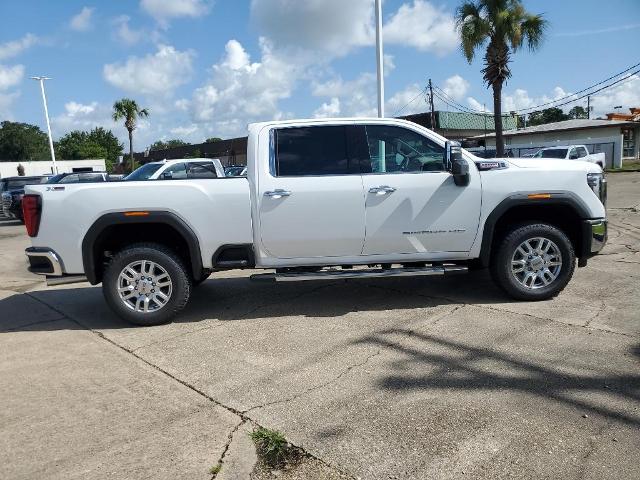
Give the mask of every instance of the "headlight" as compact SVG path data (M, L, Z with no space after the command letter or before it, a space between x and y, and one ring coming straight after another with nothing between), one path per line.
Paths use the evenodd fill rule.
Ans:
M607 190L607 184L606 179L603 173L587 173L587 182L590 187L603 204L604 205L606 204Z

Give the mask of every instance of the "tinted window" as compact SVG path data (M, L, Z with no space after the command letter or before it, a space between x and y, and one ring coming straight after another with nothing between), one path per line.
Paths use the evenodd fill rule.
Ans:
M587 156L587 152L586 148L582 147L578 147L577 149L579 158L583 158L583 157Z
M400 127L380 125L368 125L366 128L372 173L399 172L444 171L444 148L426 137L416 132Z
M131 181L135 181L148 180L156 171L162 167L162 163L149 163L140 167L127 176L126 175L125 180Z
M567 154L567 149L546 149L538 152L534 157L543 158L551 158L562 159L566 158Z
M212 163L204 162L200 162L196 163L188 163L188 178L217 178L216 170Z
M160 179L187 179L187 172L185 163L179 163L173 165L169 167L160 174Z
M315 127L301 127L276 130L276 176L333 175L345 174L349 173L347 154L345 126L319 126Z

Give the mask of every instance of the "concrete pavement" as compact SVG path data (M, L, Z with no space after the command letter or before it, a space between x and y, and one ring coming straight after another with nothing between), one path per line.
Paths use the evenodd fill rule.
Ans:
M99 288L82 285L45 290L13 263L0 281L5 297L1 300L0 375L3 390L12 392L7 408L0 414L0 429L5 444L0 459L10 478L25 478L39 474L60 478L107 472L114 478L139 478L149 472L160 478L196 478L221 458L233 430L243 420L277 429L316 458L300 468L304 478L324 478L342 473L360 478L582 478L639 478L640 418L640 286L638 279L640 260L640 174L609 174L611 237L605 251L577 273L567 289L552 302L514 303L497 290L484 272L443 279L391 279L275 285L250 283L245 272L214 276L197 289L186 312L173 324L149 328L133 328L114 317L104 304ZM1 237L15 227L0 227L1 252L17 264L24 236ZM227 457L222 471L233 476L235 458ZM55 439L55 449L38 432ZM234 434L228 455L237 450ZM121 443L139 448L116 448Z

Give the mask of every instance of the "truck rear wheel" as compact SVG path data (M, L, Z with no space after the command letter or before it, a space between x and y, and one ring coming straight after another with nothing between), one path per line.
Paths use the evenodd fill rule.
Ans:
M553 297L563 290L572 277L575 267L575 252L569 239L562 231L548 224L537 223L515 226L502 240L491 262L491 272L495 282L508 294L515 299L533 301L549 299Z
M104 296L108 305L120 317L134 324L147 326L163 324L169 321L184 308L188 301L192 287L185 265L175 253L161 244L135 244L119 252L113 257L104 274L102 284Z

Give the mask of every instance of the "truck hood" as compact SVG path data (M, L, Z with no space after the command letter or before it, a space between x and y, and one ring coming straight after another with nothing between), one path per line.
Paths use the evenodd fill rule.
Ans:
M601 172L600 167L595 164L589 162L574 160L552 159L530 158L505 158L501 160L505 160L512 167L543 170L574 171L583 171L589 173L597 173Z

